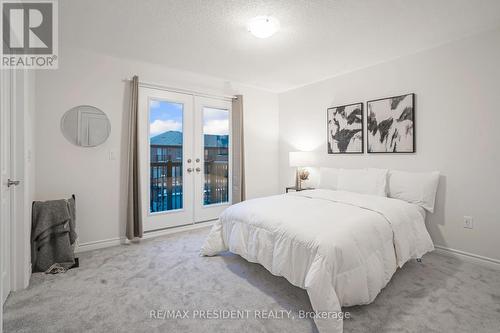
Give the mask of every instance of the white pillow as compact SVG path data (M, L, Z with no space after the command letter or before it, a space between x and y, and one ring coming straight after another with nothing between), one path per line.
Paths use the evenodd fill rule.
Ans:
M420 206L432 213L434 210L435 200L439 179L439 172L435 171L433 172L419 173L390 170L388 179L389 197L403 200Z
M338 186L338 179L339 169L322 167L320 169L320 175L319 188L326 189L337 190Z
M376 195L386 197L387 174L389 170L385 169L340 169L338 179L338 190L349 191L364 194Z

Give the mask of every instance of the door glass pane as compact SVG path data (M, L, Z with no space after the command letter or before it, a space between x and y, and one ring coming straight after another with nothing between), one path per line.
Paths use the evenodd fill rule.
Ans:
M220 109L205 107L203 109L204 159L204 205L225 203L229 201L229 170L228 166L229 134L229 111L224 109Z
M183 104L170 102L162 100L149 99L149 121L150 127L149 131L150 149L150 213L174 210L183 208L183 180L182 176L183 150Z

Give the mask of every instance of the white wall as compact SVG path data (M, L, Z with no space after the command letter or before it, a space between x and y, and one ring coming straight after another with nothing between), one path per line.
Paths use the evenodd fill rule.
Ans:
M124 235L126 200L126 151L129 104L129 84L123 80L136 74L144 81L175 87L224 94L244 94L245 149L247 194L249 198L274 194L278 191L278 99L277 95L254 88L228 82L224 80L166 68L161 66L88 52L80 49L62 48L60 52L59 70L38 71L36 79L36 110L37 114L36 135L36 199L41 200L69 197L72 193L76 193L77 209L77 229L80 244L105 240L114 240ZM63 137L60 130L60 120L65 111L79 104L89 104L102 109L111 120L111 135L103 145L95 148L83 148L74 146ZM108 159L111 150L117 155L115 160Z
M280 153L281 187L293 183L293 170L288 165L288 152L298 150L314 150L321 154L324 165L345 168L376 167L418 171L439 170L442 174L438 195L436 212L428 216L427 225L432 237L436 244L500 260L500 213L497 205L500 195L500 132L497 128L500 122L500 30L495 30L410 56L350 73L284 93L279 95ZM416 92L416 127L417 153L397 155L386 154L342 155L326 155L326 109L330 106L341 105L402 94ZM474 216L474 230L463 229L463 215Z

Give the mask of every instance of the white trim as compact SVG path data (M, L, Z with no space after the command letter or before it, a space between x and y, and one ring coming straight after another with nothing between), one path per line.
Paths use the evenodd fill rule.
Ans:
M31 274L30 268L30 251L29 230L31 230L31 201L30 194L31 180L29 174L29 162L26 157L28 148L27 119L29 111L29 99L32 92L28 86L29 80L28 73L26 69L13 74L12 87L13 110L15 111L13 116L11 129L12 133L12 150L11 155L12 163L11 178L21 181L21 184L12 189L12 206L13 214L12 221L14 222L11 227L12 237L12 247L11 288L13 292L27 288Z
M75 253L79 253L104 248L120 245L121 243L121 239L119 238L111 238L109 239L105 239L101 240L82 243L80 245L77 241L77 245L75 247Z
M150 83L142 81L139 81L139 86L141 87L167 91L175 93L187 94L187 95L203 97L226 100L227 101L231 101L237 97L228 95L218 95L210 93L201 92L187 89L169 87L164 85L154 83ZM129 82L133 80L127 78L122 81Z
M12 291L25 288L22 286L18 288L19 281L19 267L24 268L23 266L18 266L24 262L19 260L18 245L24 245L24 240L19 231L23 229L24 218L19 219L19 223L13 223L18 221L19 215L23 216L23 210L18 207L18 203L22 201L24 183L10 188L11 197L10 200L10 230L11 234L10 247L10 287ZM21 156L19 149L19 139L18 135L20 132L18 126L24 126L21 111L18 107L18 75L14 70L10 70L11 74L10 89L10 173L9 178L17 181L24 182L22 178L22 173L19 169L25 165L20 166L18 160ZM25 279L21 277L22 281Z
M438 245L435 245L436 252L448 256L460 259L461 260L473 263L482 265L491 268L499 270L500 268L500 260L471 253Z
M203 222L192 224L176 227L168 228L154 231L150 231L145 233L144 232L143 239L149 239L161 236L178 233L179 232L189 231L211 226L213 225L215 221L213 220L211 221Z
M89 242L78 244L75 249L75 253L80 253L94 250L99 249L131 243L130 241L123 237L124 238L113 238ZM155 231L145 232L142 239L149 239L171 234L199 229L206 227L212 226L215 221L207 221L207 222L185 225L186 226L173 227Z

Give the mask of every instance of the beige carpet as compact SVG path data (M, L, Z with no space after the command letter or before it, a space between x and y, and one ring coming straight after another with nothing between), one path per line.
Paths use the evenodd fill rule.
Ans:
M6 303L4 317L4 332L288 332L316 332L312 320L298 319L299 311L312 311L306 292L289 284L285 279L273 276L259 265L249 263L237 256L227 253L213 258L199 257L198 251L208 231L205 227L197 231L186 232L146 241L139 244L109 248L80 254L81 268L71 270L65 274L51 276L38 273L33 275L28 289L11 294ZM421 264L413 261L397 272L389 284L372 304L343 309L351 313L352 319L344 321L345 332L500 332L500 272L435 254L427 254ZM204 311L240 310L239 315L246 319L192 319L195 310ZM151 318L152 312L161 318L164 314L155 310L171 311L164 319ZM255 318L255 314L268 314L271 318ZM284 318L272 318L271 313L282 314ZM189 319L181 319L186 310ZM166 318L174 314L179 318Z

